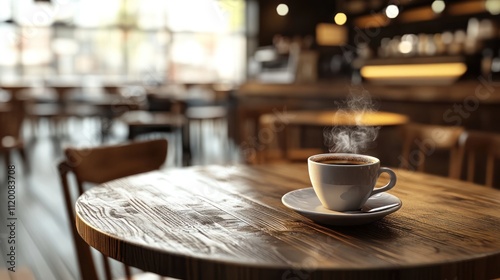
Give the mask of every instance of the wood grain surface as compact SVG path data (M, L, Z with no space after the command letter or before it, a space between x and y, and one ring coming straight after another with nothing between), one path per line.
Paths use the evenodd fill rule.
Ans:
M500 277L500 191L450 179L398 170L398 184L390 192L403 200L403 206L399 211L368 225L349 227L330 227L319 225L287 208L281 202L281 197L289 191L310 186L306 164L285 164L254 166L207 166L148 173L121 179L93 188L82 195L76 203L77 229L86 242L108 256L145 270L183 279L488 279ZM381 178L379 183L383 184L388 178Z

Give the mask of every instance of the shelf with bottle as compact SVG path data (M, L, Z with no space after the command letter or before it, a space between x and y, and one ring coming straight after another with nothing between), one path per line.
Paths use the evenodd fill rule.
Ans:
M485 47L496 43L500 37L500 30L492 20L484 19L470 18L465 29L458 29L432 33L421 32L417 34L407 33L390 37L373 38L368 42L361 42L357 44L357 56L363 59L376 58L398 58L438 56L473 56L479 53Z
M353 64L353 68L359 71L365 80L388 83L411 83L415 82L450 83L460 79L466 79L486 73L487 63L494 65L492 69L500 68L500 54L497 63L493 53L500 48L500 33L495 22L489 19L469 18L465 28L434 33L404 34L391 37L374 38L374 40L357 44L356 49L357 58Z

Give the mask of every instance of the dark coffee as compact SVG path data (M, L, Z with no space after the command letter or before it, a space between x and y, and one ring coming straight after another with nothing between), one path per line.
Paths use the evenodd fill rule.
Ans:
M360 161L356 161L352 160L353 161L348 160L336 159L338 160L327 159L325 160L321 160L317 161L317 162L325 164L345 165L359 165L368 164L369 162Z
M320 155L310 156L310 161L316 162L322 164L332 165L345 166L368 165L373 164L378 162L378 159L370 156L357 155L345 154L324 154Z

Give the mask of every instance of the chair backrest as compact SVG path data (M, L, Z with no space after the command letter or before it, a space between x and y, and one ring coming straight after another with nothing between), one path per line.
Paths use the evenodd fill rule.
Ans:
M401 163L401 168L414 169L421 172L424 172L425 161L426 157L430 156L437 150L444 150L449 151L450 155L448 173L450 177L453 175L453 167L451 163L457 160L458 154L458 140L464 129L464 127L421 124L411 123L403 126L403 138L404 138Z
M486 186L493 187L495 163L495 160L500 159L500 134L491 132L473 131L465 131L459 139L459 159L456 164L454 173L457 178L464 178L471 183L475 181L476 170L484 168L484 183ZM477 162L477 158L482 158L486 162ZM464 162L466 162L465 172L461 172L463 171Z
M71 226L72 235L75 243L80 273L83 279L88 280L92 280L97 279L97 274L92 257L90 248L83 240L78 233L75 226L75 215L73 206L76 198L72 197L72 193L68 179L68 175L70 172L74 173L77 183L77 196L81 195L84 191L83 183L94 183L98 184L123 177L159 169L166 160L167 150L167 141L163 139L148 141L81 149L73 148L69 148L65 149L65 160L58 165L62 185L66 208ZM111 278L110 274L109 265L105 261L105 267L107 278Z

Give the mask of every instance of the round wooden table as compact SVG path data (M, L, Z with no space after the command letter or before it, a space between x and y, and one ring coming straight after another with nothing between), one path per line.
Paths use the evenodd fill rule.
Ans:
M302 161L307 159L311 155L324 152L326 147L318 148L302 148L298 142L305 142L304 138L312 137L303 132L305 128L310 127L337 128L348 127L354 128L357 127L392 127L402 125L409 122L409 118L405 115L382 111L366 111L332 110L327 111L317 110L303 110L299 111L289 111L269 113L261 115L259 122L259 132L257 135L257 142L256 146L260 148L260 152L256 153L255 160L260 163L266 163L272 158L284 159L288 161ZM292 128L299 129L299 133L292 134ZM278 146L273 152L273 146Z
M350 227L337 227L320 225L285 207L281 202L281 196L293 190L310 187L306 164L251 166L212 166L159 171L132 176L95 187L80 196L76 203L76 225L79 233L88 244L106 255L133 266L162 275L185 279L434 279L488 279L500 277L500 191L456 180L413 172L397 170L398 182L395 188L388 192L402 199L403 207L398 211L370 224Z
M12 93L13 96L15 96L19 94L21 92L29 89L32 88L32 85L28 84L23 84L19 83L21 84L0 84L0 89L2 89Z

